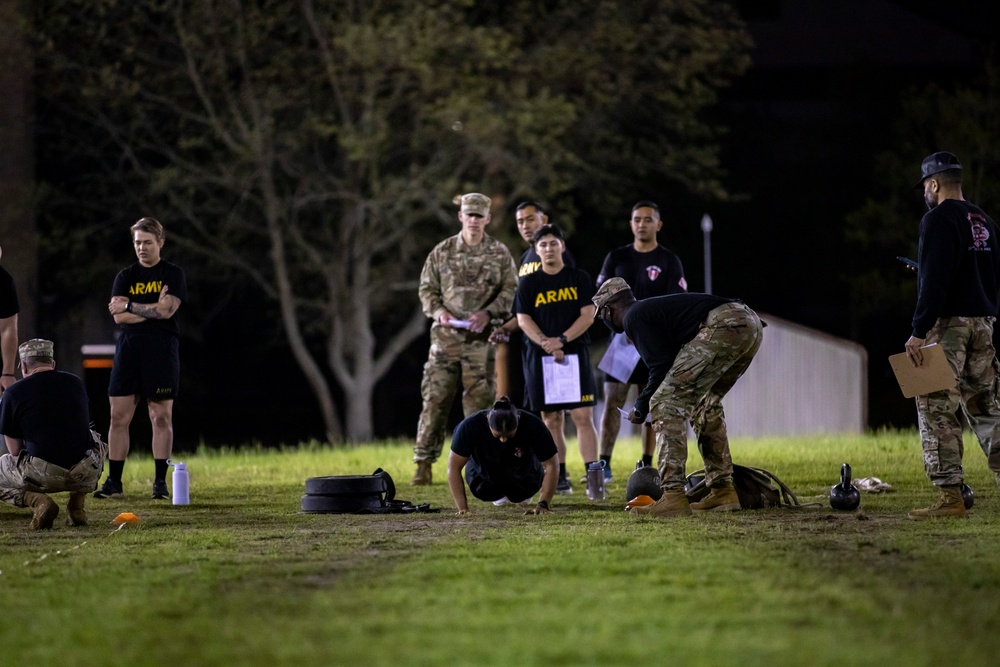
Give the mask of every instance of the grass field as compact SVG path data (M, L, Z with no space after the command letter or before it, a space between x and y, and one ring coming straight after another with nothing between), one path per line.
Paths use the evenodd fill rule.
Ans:
M739 440L732 443L735 462L769 468L814 508L702 515L670 520L630 517L623 510L625 481L640 448L635 440L618 443L609 502L589 503L579 483L573 496L557 497L553 515L524 517L518 508L473 501L470 515L454 515L442 461L434 466L435 482L431 488L409 488L411 451L406 443L344 448L308 446L278 451L203 452L185 457L191 476L192 506L178 507L149 500L152 461L134 456L126 467L126 500L89 500L90 526L70 529L58 518L54 531L30 532L28 511L0 505L0 665L384 665L962 665L995 665L999 641L991 625L1000 615L1000 495L974 440L967 440L967 481L978 494L970 519L913 523L904 514L936 497L923 474L917 434L884 433L857 437ZM398 497L442 508L442 512L399 515L308 515L297 512L307 476L369 473L381 466L397 480ZM858 477L877 476L893 485L894 493L864 496L858 513L834 513L824 496L847 460ZM141 516L141 523L116 531L110 520L125 510ZM576 480L583 471L578 456L569 461Z

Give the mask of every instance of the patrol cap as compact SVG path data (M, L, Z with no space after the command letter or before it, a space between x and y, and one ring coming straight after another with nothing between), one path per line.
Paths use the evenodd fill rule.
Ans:
M913 189L920 189L926 179L934 175L953 169L962 169L958 159L954 154L944 151L931 154L922 161L921 168L922 176Z
M53 358L54 345L52 341L41 339L32 339L21 344L18 349L20 358L23 361L32 357L44 357Z
M599 312L615 295L631 289L627 282L622 277L614 277L605 281L596 292L592 300Z
M461 196L461 212L466 214L477 215L484 217L490 214L491 199L485 195L480 193L468 193Z

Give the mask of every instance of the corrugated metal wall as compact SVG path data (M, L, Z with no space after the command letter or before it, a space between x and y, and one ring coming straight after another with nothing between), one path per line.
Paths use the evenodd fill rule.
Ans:
M867 352L861 345L764 314L759 315L767 323L762 345L749 369L723 401L730 436L801 435L824 433L858 433L867 429Z
M860 345L759 312L766 324L762 345L745 375L739 380L723 401L730 437L851 433L861 433L868 428L867 351ZM622 426L621 436L638 433L626 422ZM595 421L599 426L604 400L595 407ZM595 349L593 357L595 365L604 351ZM630 393L628 407L636 397L634 388ZM603 375L597 373L599 383Z

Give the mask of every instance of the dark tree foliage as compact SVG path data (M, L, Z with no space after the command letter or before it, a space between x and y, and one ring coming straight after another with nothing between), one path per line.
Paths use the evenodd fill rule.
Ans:
M234 0L120 2L116 0L56 0L38 5L32 19L40 53L37 83L44 193L40 207L48 254L73 259L45 278L52 283L72 282L82 294L104 285L125 248L127 222L151 211L162 219L201 282L247 280L274 306L283 336L317 400L329 438L363 441L372 438L372 389L428 323L416 304L414 279L429 248L457 228L453 197L468 190L492 195L497 216L514 200L541 192L551 202L583 192L583 204L602 209L601 190L660 177L708 198L725 198L717 145L720 129L703 118L718 90L747 67L748 39L729 5L705 0L472 3L453 0L402 1ZM52 289L71 302L75 290Z

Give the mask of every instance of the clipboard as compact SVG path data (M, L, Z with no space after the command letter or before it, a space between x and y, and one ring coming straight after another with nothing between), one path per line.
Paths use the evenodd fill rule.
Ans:
M936 343L921 348L923 355L923 364L916 368L905 352L889 356L889 362L905 398L910 398L956 387L958 383L953 371L946 358L943 349Z

